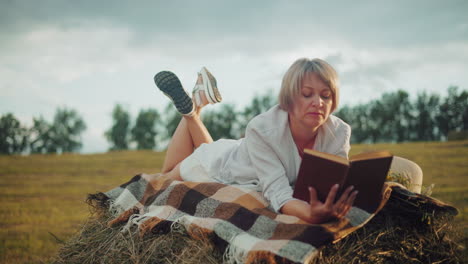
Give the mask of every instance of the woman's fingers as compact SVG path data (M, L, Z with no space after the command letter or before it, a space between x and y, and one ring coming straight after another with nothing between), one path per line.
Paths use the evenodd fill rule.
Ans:
M348 198L346 202L346 204L347 204L351 207L353 204L355 199L358 194L358 193L357 189L356 191L352 192L350 196Z
M310 199L309 203L314 212L328 218L332 217L341 218L345 216L350 210L358 192L357 191L353 191L354 187L352 186L348 187L339 198L335 204L335 199L338 192L339 186L338 184L334 184L331 188L327 197L325 203L322 204L318 199L316 190L312 187L309 187Z
M333 207L335 199L339 186L340 185L336 184L332 186L328 195L325 202L325 206L331 208Z
M349 186L345 191L340 197L338 201L337 200L336 204L345 203L347 200L350 194L350 193L354 188L354 186Z
M336 213L337 213L337 217L340 218L346 216L352 207L352 205L358 193L358 191L354 191L347 197L346 202L342 203L343 204L338 205Z
M309 187L310 199L309 203L311 204L317 202L318 199L316 190L312 187Z

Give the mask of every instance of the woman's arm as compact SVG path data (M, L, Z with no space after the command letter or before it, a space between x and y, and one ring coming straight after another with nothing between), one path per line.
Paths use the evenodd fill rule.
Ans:
M273 121L267 120L261 116L258 116L251 121L247 127L244 141L246 153L255 171L255 175L258 179L258 184L263 195L267 200L274 212L279 212L282 205L293 198L293 190L289 182L283 163L288 164L281 160L281 155L286 156L283 149L287 149L288 145L281 136L280 129L270 124Z
M331 189L324 204L317 199L317 193L313 187L309 187L310 197L310 204L301 200L290 200L283 205L280 211L284 214L292 215L312 224L319 224L334 218L341 218L345 216L351 208L355 198L358 192L356 191L352 192L353 186L348 187L338 200L334 204L334 201L339 187L337 183Z

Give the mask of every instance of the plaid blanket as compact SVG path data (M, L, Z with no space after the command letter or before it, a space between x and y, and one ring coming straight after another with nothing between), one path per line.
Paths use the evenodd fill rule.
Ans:
M318 248L328 243L340 240L369 221L375 214L353 207L345 218L324 224L316 225L309 224L296 217L282 214L277 214L268 209L268 204L259 192L252 191L218 183L201 183L174 181L159 175L153 175L141 174L134 177L128 182L105 193L110 202L109 208L116 218L108 223L112 226L124 224L123 230L137 224L141 234L169 232L174 223L182 224L193 238L210 237L215 244L223 250L226 263L248 263L262 259L269 260L278 258L291 262L306 263L313 259L318 252ZM376 211L381 209L390 196L391 188L386 185L381 205Z

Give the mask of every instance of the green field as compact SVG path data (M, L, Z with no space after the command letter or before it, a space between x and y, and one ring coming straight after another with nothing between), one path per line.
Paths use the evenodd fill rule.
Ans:
M164 154L150 151L128 151L101 154L85 155L70 154L58 155L0 156L0 263L43 263L48 261L56 252L60 245L57 239L66 240L78 230L89 214L88 208L84 201L88 193L108 190L124 182L139 173L154 173L160 170ZM461 213L456 219L464 228L466 234L468 227L468 141L457 141L459 142L358 145L352 145L351 155L362 151L376 149L387 149L400 156L413 160L420 165L424 173L424 186L435 184L432 196L457 207Z

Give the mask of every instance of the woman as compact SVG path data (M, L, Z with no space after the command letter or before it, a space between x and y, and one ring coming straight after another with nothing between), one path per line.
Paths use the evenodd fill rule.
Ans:
M340 119L330 114L338 107L339 86L336 71L325 61L318 59L300 59L293 63L284 76L279 96L279 104L251 120L246 129L245 138L238 140L219 140L214 142L200 118L200 112L205 105L217 103L222 100L215 79L206 68L202 68L193 92L193 101L184 90L179 80L173 73L165 71L158 73L155 77L156 84L174 103L178 110L183 116L169 145L162 170L166 175L178 180L193 181L214 181L248 188L261 191L274 211L298 217L310 223L322 223L333 218L340 218L346 215L350 209L357 194L351 186L335 201L338 185L332 187L325 203L318 201L315 189L310 188L310 203L292 198L293 188L299 168L304 148L311 148L324 152L347 157L350 147L350 127Z

